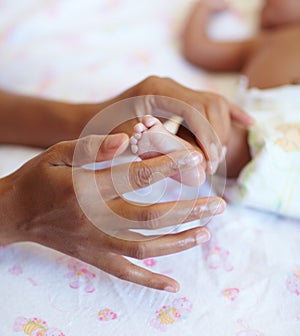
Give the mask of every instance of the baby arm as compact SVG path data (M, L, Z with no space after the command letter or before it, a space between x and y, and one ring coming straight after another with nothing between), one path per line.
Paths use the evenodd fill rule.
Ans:
M207 35L206 30L207 24L214 13L226 9L226 6L223 0L204 0L199 2L193 7L189 16L182 35L182 49L184 57L190 62L205 69L215 71L236 71L241 69L255 44L255 39L251 39L243 41L231 42L224 42L211 40Z

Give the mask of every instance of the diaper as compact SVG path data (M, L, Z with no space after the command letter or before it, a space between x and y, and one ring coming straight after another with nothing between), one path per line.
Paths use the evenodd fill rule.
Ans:
M248 113L255 118L256 122L254 126L250 129L248 138L252 160L245 166L237 180L235 192L231 189L229 192L230 198L244 205L262 210L300 219L300 85L288 85L276 88L264 90L254 89L250 89L240 92L239 99L239 103L244 109Z

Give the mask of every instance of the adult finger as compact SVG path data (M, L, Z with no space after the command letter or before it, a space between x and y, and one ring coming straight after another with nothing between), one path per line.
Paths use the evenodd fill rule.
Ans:
M205 118L205 107L206 103L212 95L207 93L193 90L183 86L170 78L162 78L154 76L150 76L142 82L137 85L134 89L136 96L142 96L141 99L145 101L139 104L138 112L141 106L147 106L136 115L139 116L151 113L158 117L170 118L174 114L183 117L187 124L190 131L194 134L201 144L201 148L209 162L213 162L214 166L222 154L222 147L219 142L216 134ZM210 164L207 168L208 173L213 173ZM222 97L215 94L213 99L219 99Z
M195 220L214 216L221 213L225 210L226 204L224 200L218 197L208 197L182 201L149 204L144 204L130 203L121 199L114 200L107 203L114 218L114 229L135 229L154 230L186 223ZM99 219L100 229L107 231L108 227Z
M217 169L213 169L217 164L222 152L222 147L216 132L207 120L207 115L205 110L205 106L202 101L202 97L203 93L198 92L198 93L193 92L193 97L191 98L185 97L185 101L173 98L158 96L146 96L142 99L148 100L147 105L152 105L153 114L159 117L168 117L173 113L183 118L187 124L188 128L196 138L198 144L205 156L208 162L207 168L207 172L212 174ZM190 103L185 102L190 100Z
M189 249L206 242L210 239L210 233L208 229L204 227L198 227L190 229L177 233L172 233L161 235L147 236L147 237L139 235L135 236L135 240L127 240L111 237L108 247L112 253L113 252L137 259L143 259L177 253Z
M107 200L116 198L125 193L138 189L146 187L167 177L172 176L186 170L196 167L202 160L202 155L195 151L179 151L157 157L141 161L117 165L106 169L94 172L97 185L103 199Z
M128 136L124 133L118 133L120 134L106 135L108 136L100 135L90 135L77 140L60 142L49 149L55 153L54 157L56 165L79 166L91 163L110 160L124 152L128 145Z
M101 253L97 255L97 262L93 265L112 275L118 278L147 287L160 290L164 290L170 292L177 292L180 287L177 281L173 279L163 275L155 273L133 264L129 261L123 257L119 255L111 253Z
M249 115L240 108L237 106L233 104L230 104L230 113L231 119L235 121L242 126L247 127L252 126L255 120L254 119L254 118Z
M225 99L220 98L218 99L209 99L205 107L205 112L207 119L218 137L220 144L223 146L227 145L229 139L230 133L231 123L229 109L229 105Z

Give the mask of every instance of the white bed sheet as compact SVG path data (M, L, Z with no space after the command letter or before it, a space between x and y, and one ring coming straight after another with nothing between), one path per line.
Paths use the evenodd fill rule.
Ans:
M229 205L225 213L211 221L212 240L203 246L175 255L138 261L142 265L154 271L173 276L181 282L180 293L170 294L145 288L119 280L79 261L40 246L28 243L0 247L0 336L31 335L61 335L72 336L95 335L160 335L261 336L300 336L300 223L249 209ZM219 91L232 98L236 75L210 75L186 63L180 56L178 40L181 25L191 3L183 0L148 1L130 0L0 0L0 86L23 93L76 101L96 101L110 97L152 74L168 76L192 88ZM40 150L11 146L0 146L0 175L3 176L16 169ZM250 23L249 14L259 2L247 3L235 0L236 7L245 10L245 14L236 18ZM213 35L221 24L227 30L226 17L212 28ZM250 32L242 25L241 32Z

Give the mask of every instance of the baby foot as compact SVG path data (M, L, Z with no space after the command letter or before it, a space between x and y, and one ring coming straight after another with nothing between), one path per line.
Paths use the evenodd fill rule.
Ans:
M167 154L171 152L183 150L193 150L194 148L191 144L176 136L170 133L158 119L150 115L145 115L139 123L134 126L134 134L130 139L131 149L133 153L144 159L146 159L164 154ZM191 186L197 186L202 184L205 180L205 172L203 167L200 164L198 167L182 172L171 178Z

